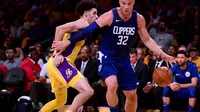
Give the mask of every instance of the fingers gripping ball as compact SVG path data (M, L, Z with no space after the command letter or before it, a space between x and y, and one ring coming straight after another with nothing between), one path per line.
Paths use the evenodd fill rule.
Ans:
M166 67L162 66L163 67L160 67L154 70L153 75L153 79L156 84L161 87L167 86L168 85L172 82L173 76L172 72L171 71L171 70Z

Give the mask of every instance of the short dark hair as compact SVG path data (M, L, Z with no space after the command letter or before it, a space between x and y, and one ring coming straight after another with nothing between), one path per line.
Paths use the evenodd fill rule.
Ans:
M76 6L76 12L79 16L83 15L84 11L87 11L93 8L97 8L97 3L93 0L81 0Z
M188 58L187 52L183 50L179 50L181 51L178 51L177 55L180 54L184 54L186 58L187 56Z
M13 50L14 53L18 53L17 52L16 48L12 47L7 49L8 50Z
M170 44L168 48L172 46L173 48L174 46L175 51L177 51L177 47L175 45L171 44L171 46Z
M136 49L132 48L130 50L130 54L136 54L137 56L138 53Z

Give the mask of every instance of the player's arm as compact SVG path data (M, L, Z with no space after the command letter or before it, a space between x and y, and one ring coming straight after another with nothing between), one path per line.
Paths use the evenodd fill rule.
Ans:
M187 88L192 87L196 87L197 85L198 78L192 78L191 81L191 83L185 84L179 84L180 86L180 88Z
M191 79L191 83L185 84L180 84L180 88L184 88L195 87L197 86L198 78L198 70L196 65L194 65L193 64L192 69L190 73L192 77Z
M78 41L86 39L88 37L94 33L94 32L103 27L111 24L112 23L113 15L112 11L109 11L105 13L100 16L97 20L87 27L82 30L81 30L77 32L72 35L71 36L68 40L71 42L69 43L76 43Z
M72 44L76 43L78 41L86 39L88 37L94 32L103 27L111 24L113 19L113 15L112 11L108 11L110 12L107 12L100 16L97 20L87 27L83 29L78 31L79 32L72 33L69 39L63 42L61 41L54 41L52 45L52 49L55 50L59 51L60 54L63 50L64 51L65 48Z
M56 27L55 37L55 41L61 41L65 33L69 33L77 31L80 29L82 29L88 26L89 25L88 22L83 19L78 19L78 20L64 24Z
M138 26L138 32L140 37L142 41L150 50L154 52L158 55L164 54L164 53L158 46L155 42L150 36L146 28L146 24L145 20L142 15L138 14L137 16Z
M174 58L168 55L161 50L155 42L150 36L146 28L146 25L145 20L143 16L139 14L137 14L138 30L139 35L143 43L152 51L156 53L156 54L161 56L162 58L163 59L168 62L170 62L171 66L173 66L172 63L175 63Z

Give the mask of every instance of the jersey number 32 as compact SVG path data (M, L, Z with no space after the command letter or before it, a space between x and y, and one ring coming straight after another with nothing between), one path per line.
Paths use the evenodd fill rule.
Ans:
M129 36L118 36L118 40L117 45L127 45L127 43Z

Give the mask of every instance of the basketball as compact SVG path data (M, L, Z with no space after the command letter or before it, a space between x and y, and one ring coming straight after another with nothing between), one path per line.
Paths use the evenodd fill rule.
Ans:
M172 72L171 71L171 70L166 67L162 66L163 67L156 68L154 72L153 73L153 79L156 84L160 87L163 87L168 85L172 82L173 76Z

